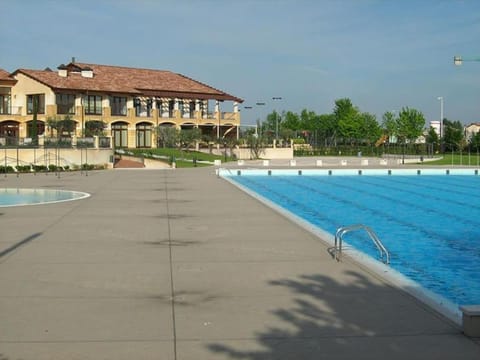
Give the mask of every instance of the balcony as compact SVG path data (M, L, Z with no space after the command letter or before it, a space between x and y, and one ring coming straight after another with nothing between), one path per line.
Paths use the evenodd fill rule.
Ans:
M8 107L0 108L0 115L18 115L16 116L22 115L22 106L10 106Z

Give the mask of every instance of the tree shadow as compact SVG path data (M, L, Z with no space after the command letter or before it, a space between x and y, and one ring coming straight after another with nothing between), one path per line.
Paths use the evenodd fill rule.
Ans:
M164 239L166 240L150 241L144 241L141 243L148 245L166 247L171 247L169 246L176 247L183 247L192 245L196 245L201 243L200 241L190 240L180 240L176 239L172 240Z
M9 247L5 249L0 251L0 258L12 252L18 248L22 246L27 244L38 237L42 235L42 233L35 233L31 235L16 243Z
M265 360L270 359L344 359L355 358L374 359L395 358L402 359L414 353L414 358L450 358L435 346L435 342L451 340L446 337L451 336L457 341L468 343L467 337L462 339L460 330L444 319L431 311L425 311L425 307L409 296L388 285L355 271L347 271L338 279L322 274L301 275L296 279L283 279L272 281L268 284L286 288L294 295L291 306L270 311L283 325L279 326L277 320L274 326L265 325L266 329L255 334L254 340L256 344L226 341L207 344L207 348L214 353L233 359ZM480 352L480 348L469 348L465 358L475 358ZM250 344L252 350L245 349L246 344Z

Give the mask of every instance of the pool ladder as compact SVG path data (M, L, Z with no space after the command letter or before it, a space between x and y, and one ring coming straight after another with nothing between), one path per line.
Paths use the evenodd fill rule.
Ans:
M336 232L335 236L334 251L334 257L338 262L339 256L342 252L342 248L343 236L347 233L352 231L361 230L365 230L377 248L379 252L381 261L388 265L390 262L390 256L388 251L383 244L374 231L370 227L363 224L356 224L348 226L339 227Z

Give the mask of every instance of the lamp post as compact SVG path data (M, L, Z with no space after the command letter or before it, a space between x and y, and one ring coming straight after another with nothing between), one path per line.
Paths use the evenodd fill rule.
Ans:
M255 132L254 135L257 139L258 135L258 126L257 124L253 125L247 124L249 125L245 124L241 126L248 127L253 127L255 128ZM244 109L248 109L249 110L253 109L253 106L244 106Z
M265 106L265 102L256 102L256 105L259 106ZM258 138L258 130L256 126L256 130L257 136Z
M275 135L275 139L278 140L278 115L275 111L275 118L276 128ZM277 101L282 100L282 97L272 97L273 102L274 101Z
M441 96L436 98L440 101L440 126L439 131L440 135L440 139L442 139L443 135L443 128L444 110L444 98Z

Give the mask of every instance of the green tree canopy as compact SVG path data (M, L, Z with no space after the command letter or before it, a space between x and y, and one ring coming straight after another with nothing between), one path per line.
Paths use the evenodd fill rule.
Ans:
M159 126L157 129L157 136L158 146L166 147L171 148L175 147L179 140L179 130L174 126Z
M404 143L408 142L414 142L422 133L425 126L425 119L423 114L417 110L405 107L400 110L399 116L397 120L397 135L400 140Z
M67 115L63 118L48 118L47 121L47 125L52 129L56 131L56 134L59 138L65 135L70 136L71 136L72 132L74 132L76 127L76 121L72 120L71 116Z
M382 127L385 135L390 136L388 137L395 136L398 132L398 120L395 116L395 112L385 112L382 117Z
M358 130L358 134L359 138L369 144L376 142L381 135L381 129L376 119L376 116L372 114L364 112L357 115L357 120L359 125Z
M426 137L426 142L430 144L438 145L440 141L439 137L435 129L436 128L430 127Z
M187 151L191 147L195 145L195 143L201 140L201 130L198 128L193 128L189 129L184 129L180 131L179 138L179 142L181 146L187 148Z
M360 134L360 125L358 120L359 110L355 107L353 105L350 99L346 98L335 100L335 106L333 112L336 118L338 126L339 131L339 135L345 139L353 143L359 138Z
M301 123L299 115L288 110L285 114L284 119L281 124L283 128L289 129L295 131L302 130L301 125Z
M463 126L460 121L451 121L447 119L444 119L443 122L444 133L443 140L446 146L447 150L454 148L455 149L459 149L466 145L465 144Z
M99 136L103 135L104 129L106 128L107 124L104 122L100 120L89 120L85 122L85 134L87 137L92 136Z

